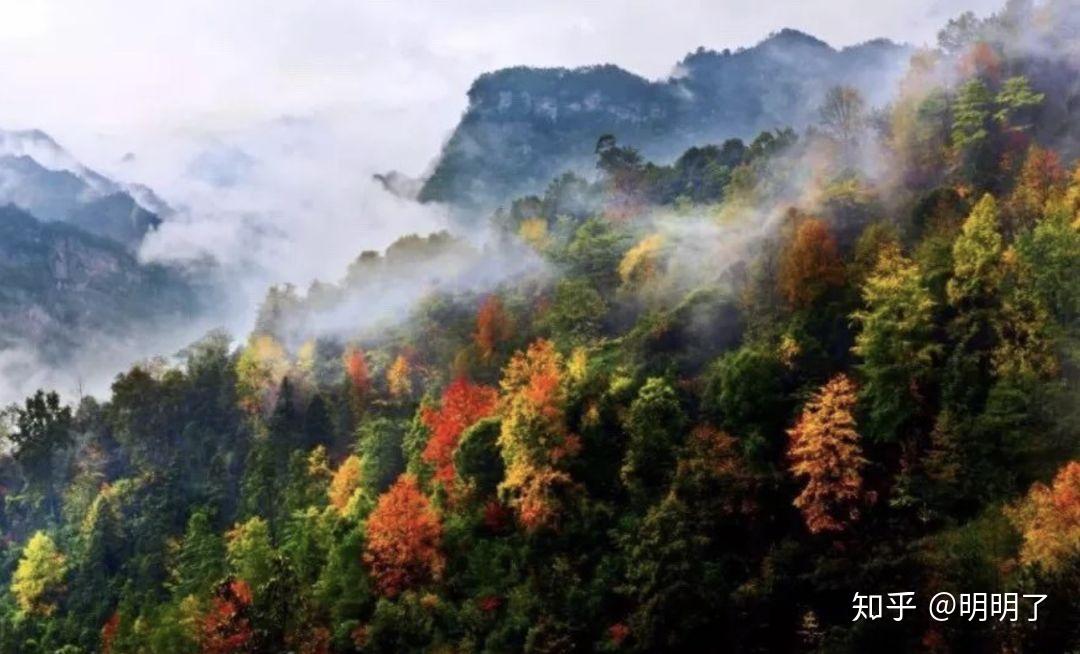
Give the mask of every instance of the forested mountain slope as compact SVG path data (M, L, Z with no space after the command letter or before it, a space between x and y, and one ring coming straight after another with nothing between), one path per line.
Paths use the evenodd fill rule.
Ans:
M166 204L145 187L117 182L85 167L42 131L0 131L0 392L6 402L35 379L69 379L72 392L83 367L98 366L115 356L138 358L147 354L131 344L153 341L180 325L195 321L218 297L205 270L195 272L138 262L136 253L145 236L170 212Z
M160 224L160 214L168 212L168 206L147 189L136 186L125 186L82 165L50 137L39 131L0 131L0 204L14 204L41 220L67 222L93 234L116 241L131 249L136 248L146 233Z
M875 106L889 99L907 63L910 48L880 40L838 50L808 35L785 29L750 48L722 52L700 49L678 63L671 78L653 82L611 65L566 69L509 68L482 75L469 90L469 106L444 148L418 196L423 200L490 207L504 202L518 194L538 191L557 173L591 167L592 145L601 134L613 133L639 147L647 157L664 162L693 145L730 138L751 138L761 131L785 127L802 128L816 121L816 110L828 88L839 83L856 87Z
M874 114L854 87L825 88L814 129L782 129L690 148L669 163L648 161L624 135L585 138L597 173L589 178L568 174L492 213L493 242L484 248L447 233L405 236L383 253L363 252L338 281L269 290L254 331L237 346L227 334L211 333L168 364L137 365L116 379L110 396L67 406L45 389L5 412L0 514L0 653L459 652L1068 652L1080 647L1080 168L1074 149L1080 61L1069 47L1079 19L1074 1L1050 0L1036 5L1016 1L988 20L965 17L946 26L938 49L919 52L885 114ZM937 593L1017 593L1017 618L933 620L926 604ZM902 619L855 620L854 594L913 592L916 609ZM385 299L406 290L417 297L401 319L383 312ZM499 277L486 264L506 253L529 263ZM1034 621L1030 595L1045 595Z

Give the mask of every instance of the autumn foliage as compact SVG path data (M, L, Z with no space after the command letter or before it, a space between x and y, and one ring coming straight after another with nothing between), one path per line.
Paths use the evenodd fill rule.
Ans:
M114 611L103 625L101 631L101 650L102 654L111 654L116 636L120 626L120 616L118 612Z
M349 384L351 395L351 399L359 405L363 404L370 394L371 388L371 379L364 352L358 347L348 347L343 356L343 364Z
M442 529L439 518L413 476L406 474L401 476L387 492L381 496L367 523L367 541L363 557L380 593L388 597L395 597L403 591L437 580L441 575L446 562L440 550Z
M1015 187L1004 205L1008 228L1014 231L1033 226L1046 208L1047 202L1063 194L1067 177L1058 154L1052 150L1033 145L1029 149L1020 170Z
M510 318L506 312L500 299L497 295L492 294L485 298L477 313L474 337L474 342L482 360L488 360L494 355L496 347L501 343L509 339L512 334L512 326Z
M1059 470L1050 487L1040 482L1033 485L1026 498L1009 511L1009 515L1020 530L1024 539L1019 558L1026 564L1036 564L1051 572L1060 570L1080 556L1080 461L1071 461Z
M289 365L288 355L282 345L270 335L253 335L239 357L236 365L238 401L241 407L252 414L265 413L276 403L279 386L287 374Z
M249 651L254 634L247 615L252 601L251 588L242 580L237 579L222 583L212 600L210 609L202 620L200 636L200 653L205 654L231 654Z
M829 288L844 284L844 268L838 252L837 244L824 221L816 218L807 218L800 221L790 242L782 254L779 275L779 290L787 302L794 308L803 308L809 306Z
M497 407L498 393L496 389L486 386L473 384L462 376L450 384L443 394L438 410L427 406L422 413L422 422L432 432L423 454L423 459L434 467L434 478L448 488L452 485L456 475L452 455L464 430L479 420L493 414Z
M343 515L347 512L350 500L360 485L362 474L362 462L356 455L350 455L342 463L334 474L328 489L328 494L330 505Z
M789 435L788 457L792 474L803 483L803 488L793 504L802 511L806 525L811 533L843 531L858 515L858 509L864 498L862 470L866 463L860 447L860 437L855 428L853 413L856 402L856 387L846 375L840 374L829 380L809 401L794 427L788 431Z
M505 368L501 385L504 395L502 403L503 420L498 441L506 467L506 476L500 487L500 491L516 511L522 524L529 530L552 525L558 517L558 492L571 484L570 476L562 469L567 459L577 454L580 448L579 438L568 431L566 424L563 360L550 341L539 338L524 353L518 352Z
M399 399L409 396L412 392L412 366L408 357L404 354L399 354L395 359L387 371L386 378L389 392L392 397Z

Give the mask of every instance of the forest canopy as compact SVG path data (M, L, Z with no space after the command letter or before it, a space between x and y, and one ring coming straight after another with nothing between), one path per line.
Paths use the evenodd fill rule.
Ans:
M253 331L238 343L227 333L212 332L170 362L143 363L117 376L108 399L86 397L71 406L47 389L4 411L0 465L0 653L644 652L779 651L1066 651L1080 646L1080 219L1080 61L1053 49L1074 37L1080 15L1068 0L1039 4L1015 2L985 21L966 14L944 27L938 48L917 52L892 104L874 109L850 86L824 90L818 125L691 147L668 163L649 161L616 134L594 135L595 175L567 173L490 215L493 244L483 247L450 232L404 236L384 253L362 252L339 281L269 290ZM922 610L897 621L853 621L853 593L914 591L921 599L943 591L1047 594L1039 622L936 622ZM435 286L401 319L341 327L373 289L425 285L428 272L473 274L495 256L540 262L481 286Z

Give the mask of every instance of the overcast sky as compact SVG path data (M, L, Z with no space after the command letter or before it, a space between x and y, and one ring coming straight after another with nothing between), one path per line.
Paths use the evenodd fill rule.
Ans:
M561 66L613 63L650 78L664 78L684 55L700 46L716 49L750 46L783 26L800 29L840 47L882 36L915 44L932 43L938 27L964 10L989 13L1005 0L703 0L696 2L478 1L432 3L256 0L0 0L0 129L44 129L84 163L122 180L146 183L180 210L144 243L141 254L147 260L180 260L211 255L224 265L237 296L224 307L227 328L245 335L269 283L294 282L303 289L312 278L335 281L362 249L382 248L402 233L431 231L447 224L439 208L402 201L379 190L370 174L394 168L414 175L424 172L464 109L468 85L481 72L512 65ZM102 392L115 372L142 357L175 351L187 343L194 326L183 326L152 344L134 344L129 352L108 355L109 366L92 359L49 372L0 398L13 399L41 383L71 391L77 378ZM233 178L225 187L213 180L221 168Z
M464 108L464 91L480 72L509 65L568 66L610 62L651 78L664 77L684 54L700 45L717 49L750 45L780 27L796 27L840 47L879 36L920 44L933 42L935 31L950 17L968 9L984 14L995 10L1003 0L716 0L692 2L370 2L251 0L133 1L0 0L0 89L0 128L39 127L51 133L83 159L103 168L130 150L141 159L170 156L168 150L154 155L167 141L251 128L283 116L357 124L351 136L373 166L420 172ZM162 176L177 166L176 161L144 163Z

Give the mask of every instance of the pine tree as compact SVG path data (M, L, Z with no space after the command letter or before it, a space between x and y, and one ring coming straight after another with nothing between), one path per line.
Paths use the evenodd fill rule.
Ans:
M985 188L991 168L994 164L991 138L994 127L992 122L993 94L982 80L975 78L963 84L959 89L953 105L953 122L951 136L954 153L961 171L965 178L975 183L978 188Z
M224 575L224 565L226 548L224 540L214 529L210 509L201 508L194 511L188 520L187 527L176 557L176 563L172 571L171 587L176 596L185 597L190 595L201 596L214 588Z

